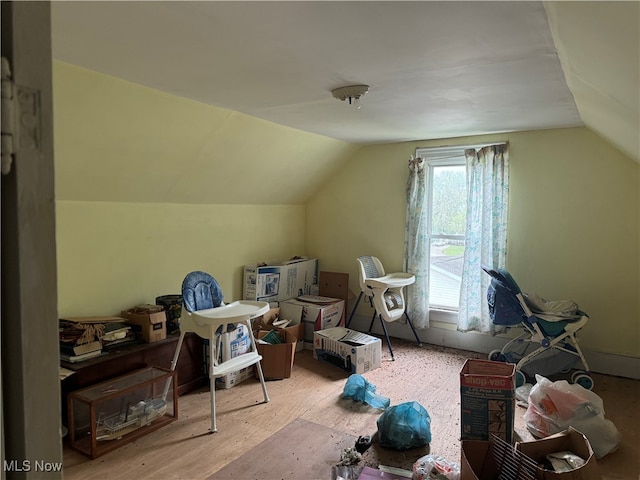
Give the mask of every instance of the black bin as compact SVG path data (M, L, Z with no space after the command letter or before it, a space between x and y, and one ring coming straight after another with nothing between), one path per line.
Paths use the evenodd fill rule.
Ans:
M181 315L183 300L182 295L175 294L173 295L166 295L160 296L155 299L157 305L163 306L166 313L167 323L166 321L167 334L173 334L180 333L180 324L179 322Z

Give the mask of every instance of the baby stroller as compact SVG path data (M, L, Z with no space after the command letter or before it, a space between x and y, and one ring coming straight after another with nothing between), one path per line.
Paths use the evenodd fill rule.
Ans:
M583 368L574 371L571 377L571 382L590 390L594 387L587 362L577 342L576 333L588 323L589 318L586 313L579 310L577 304L571 300L548 301L536 295L522 292L513 277L504 269L495 270L482 266L483 270L493 278L487 292L489 311L493 324L509 328L517 326L524 328L524 332L509 342L500 350L495 350L489 353L489 360L516 363L516 385L521 387L526 381L525 374L532 378L537 374L547 376L569 371L580 361Z

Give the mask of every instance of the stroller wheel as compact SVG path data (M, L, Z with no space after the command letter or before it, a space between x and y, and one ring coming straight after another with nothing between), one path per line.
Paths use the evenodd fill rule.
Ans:
M576 372L572 377L573 384L577 384L588 390L592 390L594 383L593 379L589 375L585 373L581 372L580 373Z
M502 350L494 350L489 353L488 358L489 360L494 361L506 362L506 358L505 355L500 351Z
M572 373L571 378L571 383L576 383L576 379L579 375L583 375L587 373L583 370L576 370Z
M515 375L516 384L516 388L519 387L523 386L526 382L526 378L525 374L521 371L520 370L516 370Z

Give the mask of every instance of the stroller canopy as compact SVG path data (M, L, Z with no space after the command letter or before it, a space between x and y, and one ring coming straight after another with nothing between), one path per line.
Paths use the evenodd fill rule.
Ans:
M519 301L517 296L521 295L526 305L537 318L550 322L560 322L573 321L580 318L584 313L580 311L578 305L573 300L563 300L549 301L534 293L530 294L524 293L509 272L503 269L492 269L488 267L482 266L483 270L493 278L487 294L491 319L497 325L515 325L525 320L527 316Z

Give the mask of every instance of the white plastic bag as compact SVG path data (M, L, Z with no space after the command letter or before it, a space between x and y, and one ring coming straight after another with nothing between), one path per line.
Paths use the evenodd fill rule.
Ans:
M460 476L460 468L459 464L447 460L437 455L425 455L417 460L413 466L413 473L412 480L458 480Z
M535 437L542 438L560 432L571 426L582 433L588 438L596 458L600 458L614 451L620 443L621 435L613 423L609 420L605 419L603 401L597 394L577 384L570 384L564 380L553 382L540 375L536 375L536 383L530 391L527 410L524 417L527 428Z
M528 402L529 395L533 387L530 383L526 383L516 388L515 393L517 402L525 407L527 406Z

